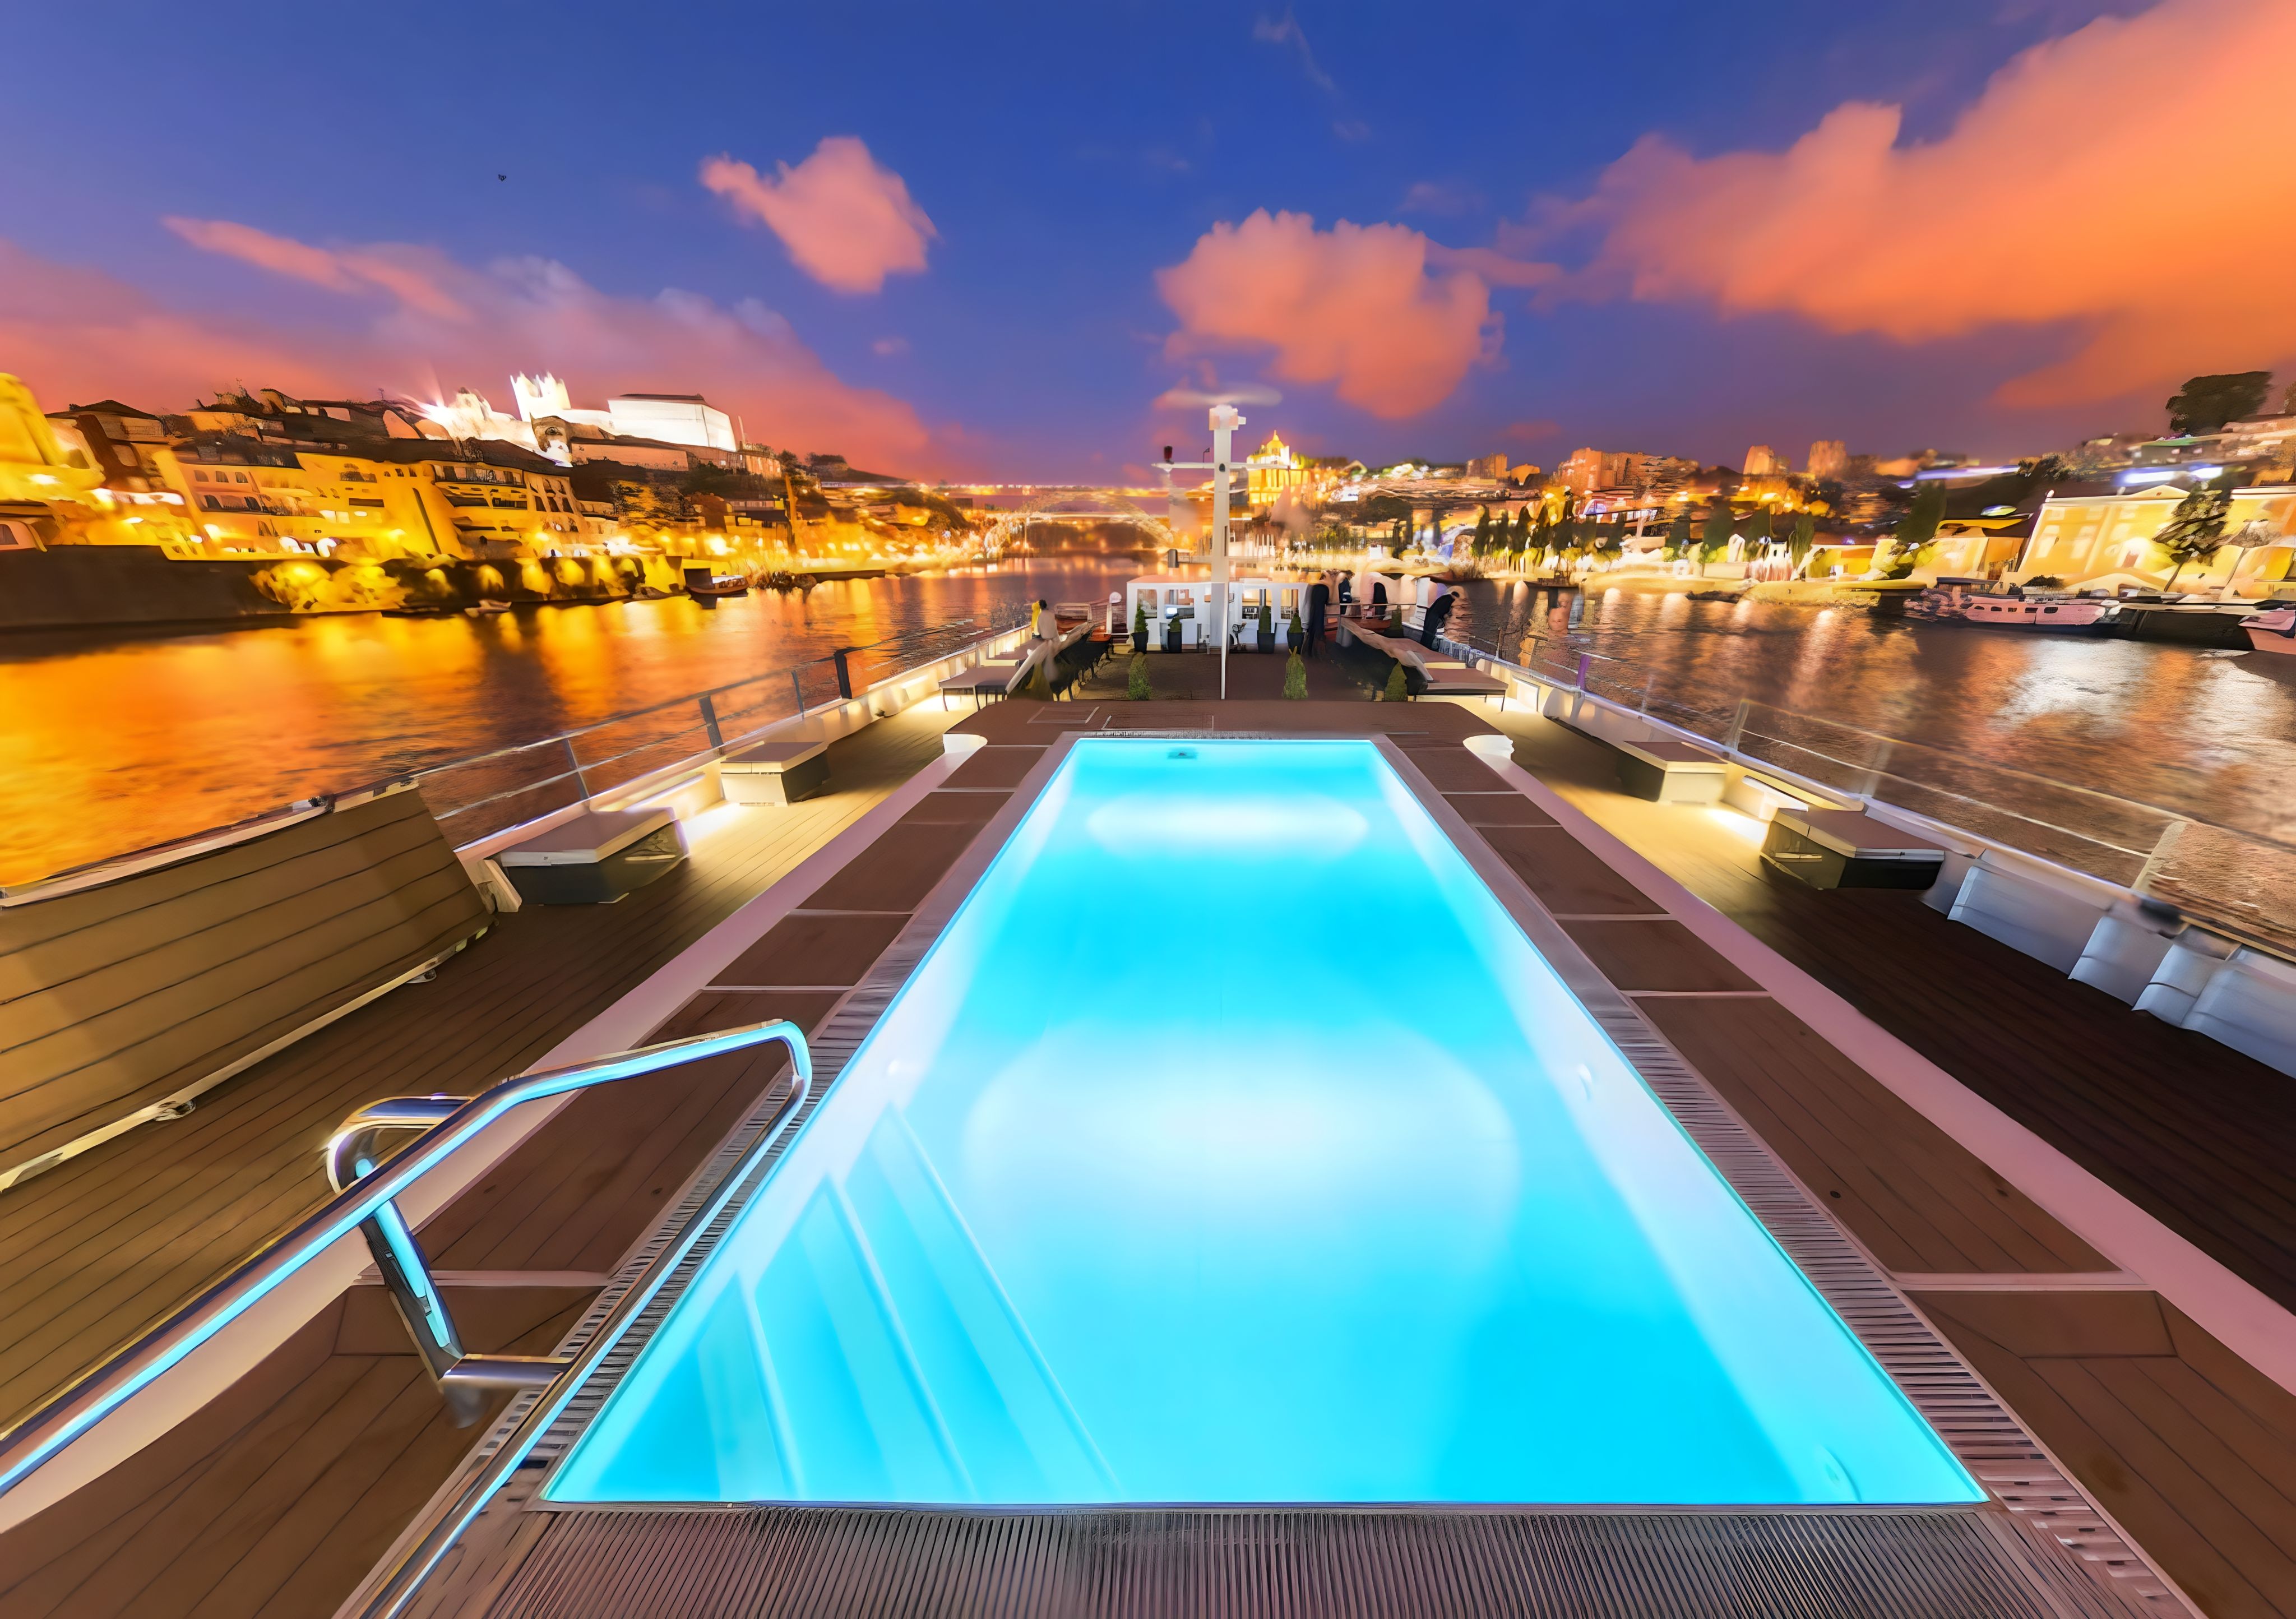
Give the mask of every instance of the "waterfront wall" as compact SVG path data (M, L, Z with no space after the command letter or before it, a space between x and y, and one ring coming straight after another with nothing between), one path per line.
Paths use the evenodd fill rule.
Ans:
M429 609L449 612L486 600L515 602L606 602L628 599L644 588L674 591L679 584L674 560L627 556L526 561L369 563L327 558L176 560L154 546L70 546L41 550L0 550L0 631L280 620L308 613Z

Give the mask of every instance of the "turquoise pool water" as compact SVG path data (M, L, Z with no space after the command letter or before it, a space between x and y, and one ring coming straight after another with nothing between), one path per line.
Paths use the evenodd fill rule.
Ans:
M1979 1500L1967 1474L1677 1127L1370 744L1081 742L879 1026L545 1488L556 1501L1906 1503Z

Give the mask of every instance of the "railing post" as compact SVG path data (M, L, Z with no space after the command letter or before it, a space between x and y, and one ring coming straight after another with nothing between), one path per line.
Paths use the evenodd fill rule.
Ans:
M1591 653L1581 653L1578 657L1576 670L1576 689L1582 693L1586 692L1590 670Z
M2179 818L2168 823L2129 886L2139 894L2149 894L2153 881L2159 875L2176 843L2190 823Z
M840 699L849 701L854 695L848 654L857 648L840 647L832 654L837 685Z
M1734 753L1739 752L1746 721L1751 707L1751 699L1742 698L1739 702L1724 744L1726 751Z
M563 736L561 740L568 759L570 771L577 782L578 791L586 803L590 796L582 768L571 737Z
M793 669L791 672L797 709L798 717L802 718L806 712L806 703L803 695L801 669Z
M709 745L713 751L722 751L724 744L721 728L711 695L704 692L697 699Z

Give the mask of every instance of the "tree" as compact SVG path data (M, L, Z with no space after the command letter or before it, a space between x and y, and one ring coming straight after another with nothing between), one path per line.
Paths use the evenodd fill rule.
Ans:
M1933 541L1944 513L1946 492L1943 482L1934 481L1924 483L1915 493L1906 513L1891 534L1887 577L1902 579L1909 575Z
M2172 590L2184 566L2195 563L2205 564L2222 547L2231 497L2229 489L2214 486L2194 490L2181 500L2172 516L2155 537L2155 541L2175 563L2164 590Z
M1694 544L1693 522L1687 509L1677 511L1669 524L1662 550L1664 559L1670 562L1680 560L1687 555Z
M1798 514L1787 540L1791 566L1791 574L1797 575L1801 572L1814 547L1815 534L1815 515L1806 510Z
M1304 700L1308 694L1304 662L1300 653L1295 650L1289 654L1283 688L1283 697L1292 700Z
M1409 695L1407 677L1403 663L1398 661L1392 666L1383 690L1384 700L1391 703L1406 701Z
M1517 510L1513 524L1512 549L1519 553L1528 552L1533 528L1530 505L1527 504Z
M2171 434L2182 436L2215 433L2231 420L2259 414L2269 394L2271 374L2264 370L2229 374L2214 374L2191 377L2167 403Z
M1131 701L1145 701L1152 699L1152 694L1149 673L1149 662L1145 653L1135 653L1129 662L1128 668L1128 699Z
M1474 527L1470 553L1479 558L1487 555L1491 542L1491 516L1489 507L1486 505L1481 508Z
M1709 512L1699 547L1699 563L1702 571L1719 556L1725 555L1734 532L1735 516L1726 498L1717 497Z

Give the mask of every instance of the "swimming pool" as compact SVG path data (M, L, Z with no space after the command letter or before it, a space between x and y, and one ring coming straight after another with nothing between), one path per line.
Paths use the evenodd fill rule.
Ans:
M771 1500L1018 1505L1122 1502L1779 1504L1972 1502L1982 1495L1948 1451L1676 1123L1370 743L1084 740L1075 746L881 1022L545 1487L553 1502Z

